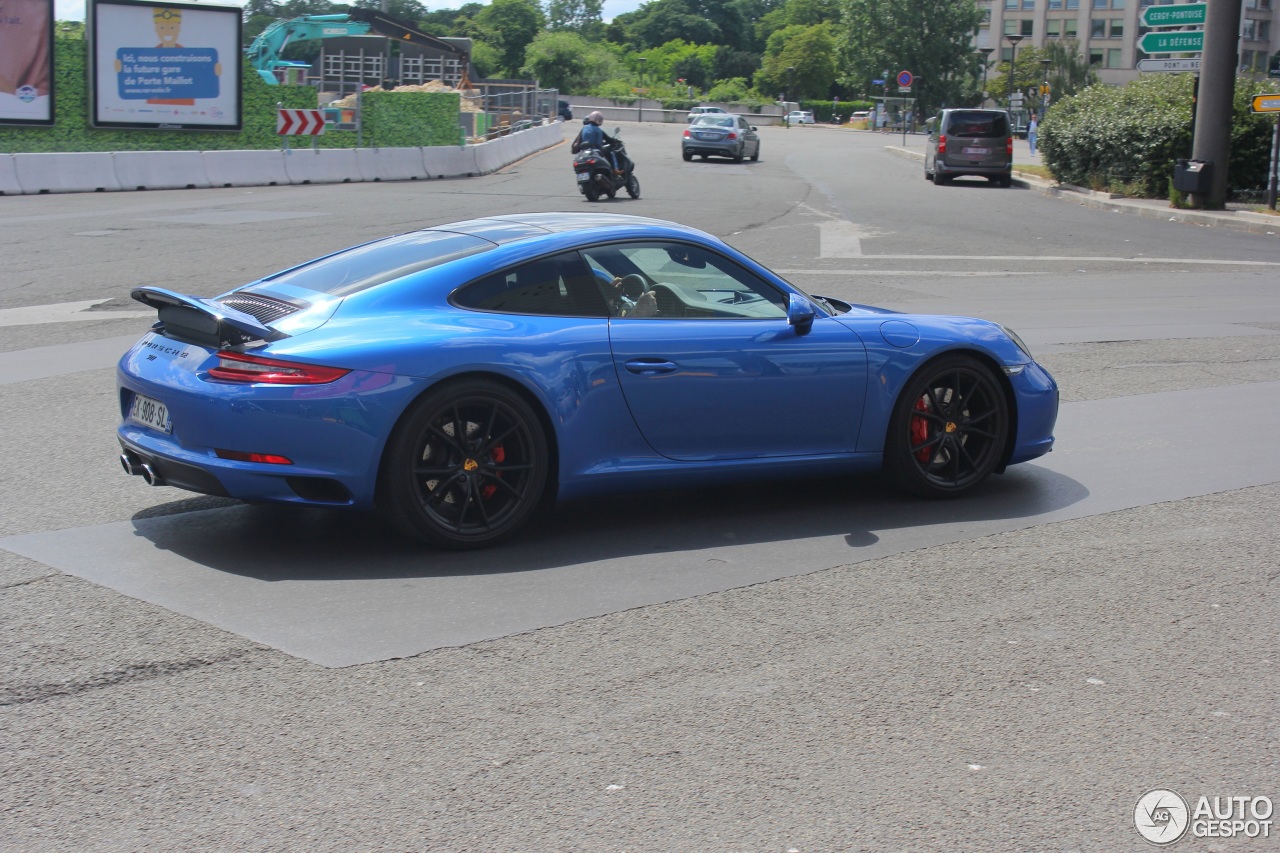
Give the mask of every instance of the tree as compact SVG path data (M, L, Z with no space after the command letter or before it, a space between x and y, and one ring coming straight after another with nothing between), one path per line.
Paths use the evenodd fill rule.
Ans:
M547 26L551 31L568 30L584 34L597 34L603 31L602 14L603 0L547 0Z
M826 98L836 75L836 54L835 41L829 24L818 24L811 26L790 26L776 32L769 39L761 71L756 76L756 89L770 94L784 92L788 100Z
M476 15L475 22L482 34L483 39L497 50L501 58L501 72L515 77L524 63L525 50L544 26L545 18L537 0L494 0Z
M942 103L961 103L974 70L973 35L982 17L973 0L838 0L842 16L836 25L840 64L845 69L844 84L853 92L868 91L871 79L879 78L886 69L891 75L907 69L919 78L912 95L917 99L917 115L923 115Z
M585 94L604 81L622 74L621 64L605 46L588 42L579 34L565 31L557 32L543 31L532 41L525 53L526 61L520 73L538 79L540 86Z
M634 12L617 16L608 31L610 40L636 45L642 50L678 39L695 44L721 44L740 49L749 48L751 41L750 29L739 7L734 3L725 3L718 0L653 0Z

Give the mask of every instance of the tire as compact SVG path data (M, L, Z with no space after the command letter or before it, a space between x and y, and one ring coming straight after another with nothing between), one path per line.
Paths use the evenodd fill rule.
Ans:
M742 163L744 159L745 151L745 142L743 147L739 149L737 153L733 157L733 162L738 163Z
M758 162L760 155L760 147L758 144L753 154L749 159L753 162Z
M594 186L594 182L589 182L587 186L584 189L584 193L588 202L594 202L598 201L600 194L598 188Z
M1007 177L1001 177L998 181L998 185L1002 188L1010 188L1012 183L1011 178Z
M520 395L502 385L484 380L467 380L446 385L426 395L408 411L397 426L383 456L379 484L379 505L386 517L404 533L446 550L471 550L495 545L515 534L542 504L547 480L549 454L545 430L532 408Z
M640 185L638 180L633 173L628 178L626 189L629 195L633 199L638 199L640 196Z
M685 150L687 151L682 151L682 157L685 162L688 162L692 160L693 156L692 152Z
M951 181L951 176L944 176L941 172L935 171L933 177L933 181L936 186L944 186Z
M885 446L884 471L893 485L909 493L932 498L956 497L973 489L1002 464L1009 430L1008 402L998 379L988 367L970 355L945 356L926 365L905 384L893 410Z

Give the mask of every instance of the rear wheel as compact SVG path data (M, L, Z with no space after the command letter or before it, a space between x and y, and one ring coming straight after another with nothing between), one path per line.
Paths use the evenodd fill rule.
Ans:
M684 161L688 162L692 160L693 156L692 152L686 150L682 152L682 157Z
M638 199L640 196L640 184L634 173L628 176L626 187L627 192L632 199Z
M926 366L906 384L894 408L885 447L884 470L896 487L927 497L949 497L963 494L978 485L998 467L1003 457L1009 424L1007 401L996 377L989 368L971 356L956 355L942 358Z
M738 163L743 162L745 153L745 142L743 147L738 150L733 156L733 162Z
M584 189L585 196L589 202L594 202L598 201L600 194L598 189L593 183L589 183Z
M380 480L380 506L390 521L409 535L446 549L467 550L493 545L513 535L540 505L547 479L548 455L546 435L536 414L520 395L499 384L480 379L449 384L426 396L409 411L386 446Z
M753 162L758 162L760 155L760 147L758 143L756 148L752 155L749 159Z

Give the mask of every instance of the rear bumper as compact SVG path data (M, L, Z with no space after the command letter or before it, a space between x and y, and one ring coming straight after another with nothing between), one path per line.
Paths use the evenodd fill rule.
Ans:
M722 143L698 141L694 142L687 142L682 145L682 152L698 155L714 155L736 157L740 151L738 143Z
M1012 173L1012 164L1008 163L1001 165L986 165L979 163L949 163L940 159L935 162L935 168L938 174L949 176L977 176L1010 177Z

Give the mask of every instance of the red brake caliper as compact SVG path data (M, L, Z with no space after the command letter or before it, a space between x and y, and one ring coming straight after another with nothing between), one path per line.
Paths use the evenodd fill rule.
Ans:
M494 447L490 455L491 461L496 464L501 464L505 458L505 451L502 445ZM481 488L481 494L484 499L490 499L497 490L496 484L487 484ZM502 477L499 474L495 476Z
M912 445L917 446L929 441L929 423L927 419L917 416L912 416L910 423L910 436ZM934 448L925 448L916 452L916 457L919 462L928 464L934 453ZM913 408L918 411L927 412L931 410L925 397L920 397Z

